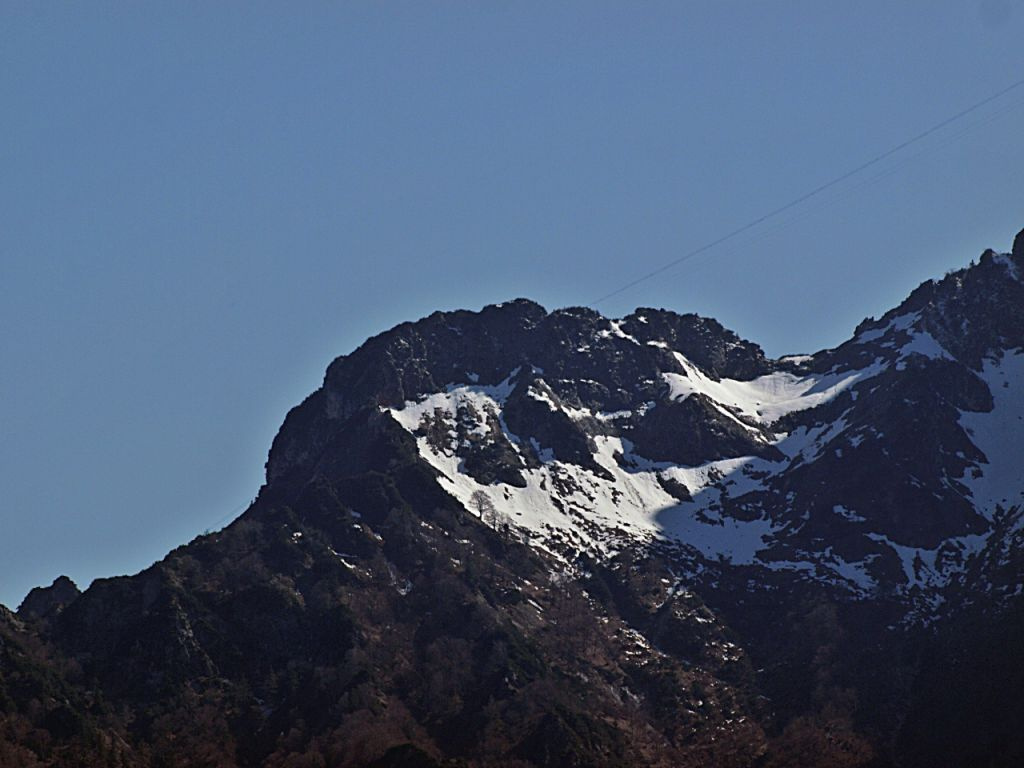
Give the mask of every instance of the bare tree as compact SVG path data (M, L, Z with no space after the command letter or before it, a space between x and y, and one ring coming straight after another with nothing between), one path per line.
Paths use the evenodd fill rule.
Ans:
M477 513L483 523L491 527L495 527L498 520L498 512L493 502L485 492L478 490L473 492L470 498L470 504Z

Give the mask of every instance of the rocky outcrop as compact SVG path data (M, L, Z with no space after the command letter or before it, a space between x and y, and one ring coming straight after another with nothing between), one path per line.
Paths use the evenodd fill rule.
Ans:
M18 609L18 617L36 619L52 619L78 598L81 592L77 586L69 577L61 575L48 588L38 587L31 590Z

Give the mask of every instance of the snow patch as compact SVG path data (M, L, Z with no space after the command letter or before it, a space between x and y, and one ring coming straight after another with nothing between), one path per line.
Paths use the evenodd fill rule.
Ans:
M911 338L899 350L901 358L905 358L912 354L919 354L931 359L945 359L950 360L954 359L928 331L916 331L911 334Z
M671 399L684 400L694 394L701 394L751 423L769 426L787 414L816 407L828 402L856 384L881 372L885 365L878 361L863 369L838 373L816 374L801 376L788 372L775 372L747 381L722 378L716 382L681 354L676 351L675 356L684 369L685 375L670 373L661 374L670 388Z
M436 447L424 436L416 437L420 455L439 472L438 482L469 510L497 529L510 528L530 543L561 557L584 551L611 556L623 546L641 541L670 540L691 546L707 558L750 565L774 528L769 520L744 521L720 516L716 510L725 496L734 498L763 487L759 478L771 462L751 457L727 459L696 467L680 467L650 461L632 453L632 445L621 437L595 436L595 461L609 476L604 478L575 464L556 461L551 452L532 446L543 462L540 467L522 471L526 488L503 484L483 485L461 471L461 461L451 447ZM490 408L498 410L511 390L510 378L496 387L454 386L399 409L385 409L406 429L415 435L423 417L439 409L454 414L460 403L472 403L482 419ZM666 491L658 474L682 483L693 493L693 501L681 502ZM507 439L516 451L524 450L523 442L498 418ZM575 416L608 419L627 414L594 414L584 409L572 409ZM560 407L537 388L529 393L554 408Z
M1010 276L1015 280L1020 281L1020 276L1016 265L1009 254L996 254L992 257L994 262L1005 267Z
M977 508L989 519L993 518L997 505L1005 508L1024 503L1024 464L1019 457L1024 441L1024 350L1002 354L997 360L987 359L978 375L987 385L993 397L994 407L989 413L961 411L959 421L976 447L984 453L987 461L976 467L968 467L960 481L969 488Z
M857 335L853 342L857 344L866 344L878 340L887 336L893 331L907 331L920 317L920 312L913 312L895 317L882 327L868 330Z

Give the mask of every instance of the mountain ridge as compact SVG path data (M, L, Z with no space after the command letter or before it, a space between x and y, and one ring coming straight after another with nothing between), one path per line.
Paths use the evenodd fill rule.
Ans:
M977 263L923 284L878 320L868 318L835 348L775 360L713 319L644 307L616 320L582 307L551 311L523 298L475 311L438 312L382 333L328 365L323 385L289 412L268 453L266 482L250 508L224 530L199 537L136 576L97 580L82 594L67 579L33 592L16 614L0 611L0 764L164 766L559 765L1016 765L1024 754L1024 712L1013 687L1024 678L1024 655L1012 644L1023 626L1024 481L1013 451L1024 443L1024 230L1008 255L986 250ZM962 731L960 701L971 702L970 733Z
M992 345L1005 342L1007 330L1023 343L1012 311L1001 318L1006 330L996 322L964 334L969 349L936 320L944 302L953 302L956 316L966 323L972 307L962 306L965 295L994 294L993 285L1012 295L996 297L1005 304L1020 298L1020 285L1014 274L1020 255L999 255L987 250L978 265L920 285L905 301L878 320L861 322L852 338L837 347L800 358L766 359L758 346L741 339L711 319L643 308L619 320L608 320L586 307L547 312L536 303L520 300L486 308L480 313L436 313L416 324L404 324L369 342L384 345L389 364L402 358L401 374L393 369L390 383L375 390L379 405L410 403L430 393L457 386L465 388L498 387L506 381L514 398L509 420L527 430L524 420L547 434L559 434L560 451L592 472L607 477L608 470L592 461L594 433L585 435L560 413L557 427L548 426L536 406L519 395L509 373L525 366L557 376L572 368L572 391L557 382L558 393L538 374L539 387L557 399L565 395L576 407L584 404L606 414L620 412L647 398L658 398L657 386L645 386L620 374L624 368L646 365L648 374L675 377L684 388L703 375L712 386L729 377L733 384L768 375L857 371L872 379L888 366L924 365L950 379L948 397L968 410L985 410L991 407L985 387L971 372L943 365L951 356L932 334L932 330L976 367ZM642 420L626 433L641 444L640 458L651 462L678 461L690 465L702 463L699 448L681 446L672 436L681 431L699 434L713 428L705 443L716 444L707 458L720 460L745 455L779 459L779 454L766 434L756 435L750 413L735 418L736 403L722 403L700 391L692 401L686 394L663 404L654 427ZM421 361L439 359L431 347L451 344L467 317L478 317L480 325L494 324L502 333L513 327L513 346L521 356L495 364L492 359L459 352L427 369ZM586 377L602 375L563 359L552 361L543 349L531 348L530 335L540 335L547 346L591 353L590 343L603 343L609 353L597 363L613 375L603 382ZM336 388L351 392L344 369L352 360L357 367L362 348L351 357L338 358L329 369L321 392L329 402ZM268 461L268 476L274 476L289 430L287 419ZM504 452L506 463L517 461L507 433L485 450ZM951 521L950 528L965 536L977 531L980 523L967 519L966 511L958 525ZM983 457L953 434L943 438L952 441L976 459ZM776 421L810 409L807 405L790 406ZM934 549L940 538L922 533L921 542ZM473 337L471 348L493 348L493 343ZM999 270L1007 272L1012 281L999 281ZM397 406L391 413L398 419L405 406ZM965 277L978 285L960 286ZM630 385L638 392L637 398L627 391ZM681 355L682 363L671 360L671 355ZM419 424L404 424L413 433ZM521 475L511 484L522 487ZM332 419L330 401L325 416ZM601 356L588 353L591 362Z

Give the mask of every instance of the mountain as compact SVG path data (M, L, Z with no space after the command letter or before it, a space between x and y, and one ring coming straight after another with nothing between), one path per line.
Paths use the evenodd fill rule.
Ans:
M774 360L712 319L646 307L614 320L585 307L549 311L523 298L475 312L440 312L385 332L330 364L321 387L289 413L269 452L266 483L250 508L225 530L200 537L136 576L98 580L82 593L66 578L31 593L16 614L0 612L0 765L109 766L1010 766L1024 763L1024 596L1024 463L1024 231L1007 254L988 251L968 267L921 285L898 307L861 325L835 349Z

